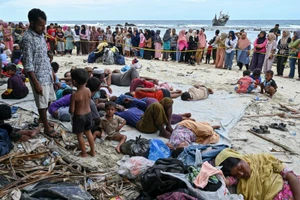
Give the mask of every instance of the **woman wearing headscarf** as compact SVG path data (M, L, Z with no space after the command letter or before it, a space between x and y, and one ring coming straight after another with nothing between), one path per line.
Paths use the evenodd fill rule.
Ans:
M205 29L201 28L198 35L198 49L196 54L196 58L197 64L200 64L202 59L204 50L206 46L206 35L204 34L204 30Z
M141 58L144 58L144 49L146 45L146 40L145 35L144 35L142 30L140 30L139 33L140 40L139 45L139 49L140 47L139 53Z
M80 53L80 48L81 50L80 46L81 48L80 41L80 27L77 25L75 25L74 30L73 36L74 40L74 43L76 47L76 51L77 57Z
M16 24L13 34L15 39L15 43L20 43L18 42L22 40L23 33L23 29L19 27L19 24Z
M154 43L155 47L155 59L158 60L161 58L162 42L162 40L160 36L160 30L157 30L156 32L155 41L155 45Z
M265 73L273 68L272 67L272 66L275 59L275 54L277 46L276 37L277 36L273 33L269 33L268 36L268 41L266 47L266 54L263 67L263 72Z
M168 61L170 54L170 52L169 52L171 49L171 29L167 29L163 37L163 48L164 52L163 53L163 60Z
M237 56L237 65L238 65L240 70L242 70L243 66L244 65L245 65L247 70L249 69L250 57L251 43L249 39L247 37L247 32L246 34L245 32L241 34L240 38L237 43L237 49L238 47Z
M150 51L152 48L152 39L150 30L146 29L145 31L145 35L146 49L144 51L144 58L148 60L152 60L151 59L152 52Z
M255 69L259 68L261 70L264 63L265 56L266 50L266 46L268 41L266 37L266 33L265 31L261 31L257 38L254 42L254 52L252 58L251 65L251 69L252 73Z
M81 47L82 55L87 55L89 53L88 50L88 30L87 30L85 25L83 25L81 26L80 35L80 39Z
M225 58L225 69L227 69L231 70L233 65L233 61L235 49L237 41L234 31L230 31L227 38L225 42L226 51Z
M184 61L185 53L184 51L187 49L188 45L187 40L185 34L186 31L184 29L180 31L178 36L177 47L178 51L177 54L176 59L178 62L182 62Z
M69 53L72 55L72 51L74 48L73 42L74 40L74 36L73 38L74 33L71 31L71 27L69 26L68 26L64 34L66 39L66 43L65 52L66 54Z
M95 26L92 26L91 32L90 35L90 41L89 48L89 52L91 52L97 49L98 44L98 40L99 34L96 29Z
M283 30L282 38L279 41L277 47L278 50L277 55L277 76L283 76L283 75L285 64L289 55L289 48L288 46L291 41L290 34L290 32L286 30Z
M226 178L226 186L237 185L237 193L242 194L245 200L288 200L293 199L295 200L300 198L300 182L298 177L293 172L293 171L283 165L282 162L271 155L267 154L249 154L243 155L231 149L225 149L220 152L216 158L215 163L218 166L222 166L221 169Z
M172 50L171 55L172 61L176 61L177 50L177 46L178 36L176 33L176 29L173 28L172 31L171 46L171 52Z
M298 56L300 51L300 30L296 30L294 33L294 35L290 44L289 43L290 53L289 64L290 68L290 72L288 77L285 78L294 78L295 70L295 66L297 59ZM296 80L300 80L300 65L299 63L300 59L298 59L298 67L299 79Z
M140 42L140 35L137 29L135 28L132 34L131 41L132 46L132 50L134 54L135 57L138 57L139 55L139 49L138 49Z
M186 63L190 63L189 62L191 58L191 56L195 56L198 45L198 40L197 31L195 30L193 30L188 39L189 39L188 42L188 52L186 52L185 61ZM194 58L191 60L195 60Z
M12 51L13 51L13 45L14 43L12 34L12 30L10 26L8 26L8 25L5 21L3 24L3 34L4 38L3 36L5 46Z
M154 59L155 57L155 50L154 52L155 46L156 36L156 32L153 30L151 30L151 34L152 44L151 50L152 48L151 53L151 59Z
M218 68L223 68L225 55L225 44L227 36L227 34L225 33L221 33L221 35L217 37L216 42L215 42L218 46L217 50L216 59L215 67Z

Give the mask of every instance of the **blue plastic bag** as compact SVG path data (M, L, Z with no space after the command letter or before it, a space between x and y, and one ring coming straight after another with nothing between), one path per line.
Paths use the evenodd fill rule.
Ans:
M125 72L129 70L130 68L131 67L127 65L125 66L121 69L121 72Z
M157 139L153 139L151 140L150 141L150 150L148 158L150 160L155 161L161 158L169 158L171 154L171 152L168 146L166 146L164 142L161 140Z

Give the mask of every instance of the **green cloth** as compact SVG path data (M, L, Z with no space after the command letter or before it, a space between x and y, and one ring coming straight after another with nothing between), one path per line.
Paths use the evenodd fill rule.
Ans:
M159 130L159 126L162 125L167 124L168 122L167 116L166 116L163 105L162 105L159 103L155 103L150 106L147 109L139 122L137 123L136 128L140 131L146 133L153 133Z

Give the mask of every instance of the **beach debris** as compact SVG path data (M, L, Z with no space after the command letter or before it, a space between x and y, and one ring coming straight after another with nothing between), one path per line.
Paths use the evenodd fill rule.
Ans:
M182 73L177 73L177 76L186 76Z
M249 132L260 138L272 143L278 146L287 151L292 155L299 155L298 153L293 150L289 147L278 142L274 140L264 136L255 132L251 130L248 130L248 132Z

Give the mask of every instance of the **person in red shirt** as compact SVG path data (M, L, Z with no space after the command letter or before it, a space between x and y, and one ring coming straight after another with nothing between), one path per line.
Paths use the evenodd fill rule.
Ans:
M176 98L180 96L181 96L182 92L181 90L171 91L164 89L156 89L156 87L152 87L154 88L136 88L135 92L132 92L134 98L140 99L149 97L157 99L159 101L166 97L171 98Z
M212 52L213 48L211 44L212 44L211 41L208 43L209 45L207 49L206 56L206 60L205 64L210 64L210 59Z
M50 29L47 31L48 35L48 39L50 46L50 51L52 51L52 52L55 56L55 43L56 33L56 29L54 29L54 26L52 22L50 25Z

